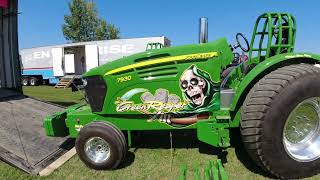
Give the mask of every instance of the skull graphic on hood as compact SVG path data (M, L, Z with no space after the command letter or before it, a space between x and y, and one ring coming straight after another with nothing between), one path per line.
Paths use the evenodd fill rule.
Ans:
M187 69L181 77L180 82L181 87L185 94L191 101L191 102L197 106L199 106L203 104L205 98L205 94L204 93L207 86L207 82L202 78L197 76L193 73L192 69Z
M192 65L192 66L185 70L183 74L181 75L180 80L180 87L182 91L185 98L186 99L190 101L190 103L187 109L192 110L200 108L204 108L206 107L212 102L214 94L217 91L215 87L214 89L214 84L211 79L209 74L206 72L199 69L194 65Z

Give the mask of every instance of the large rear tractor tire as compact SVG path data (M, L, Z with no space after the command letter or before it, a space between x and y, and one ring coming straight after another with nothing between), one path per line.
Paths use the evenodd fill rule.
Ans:
M116 169L125 157L127 150L127 145L126 140L122 132L115 126L109 123L105 122L94 122L87 125L81 129L78 137L76 140L76 150L81 160L90 168L98 170L107 170Z
M246 149L249 155L253 160L257 164L264 170L280 178L287 179L292 179L308 177L316 174L320 172L320 68L307 64L297 64L283 67L273 71L265 76L255 84L245 99L241 112L241 122L240 129L243 142Z

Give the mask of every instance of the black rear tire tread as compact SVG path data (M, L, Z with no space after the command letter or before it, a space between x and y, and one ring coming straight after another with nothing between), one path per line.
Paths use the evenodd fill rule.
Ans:
M263 123L263 118L270 107L270 103L277 94L285 87L289 84L293 83L298 78L307 74L316 74L320 76L320 70L319 68L309 64L299 64L287 66L277 69L265 76L255 84L248 94L243 104L241 111L241 115L240 130L242 138L243 143L249 155L257 165L258 165L264 170L270 172L274 175L281 178L287 178L280 175L275 170L271 169L265 157L261 148L262 127ZM301 178L300 176L295 178Z

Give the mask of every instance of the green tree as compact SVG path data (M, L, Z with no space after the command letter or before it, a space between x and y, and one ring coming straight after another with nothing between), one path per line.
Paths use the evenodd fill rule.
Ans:
M116 39L120 38L119 33L120 35L120 31L119 28L116 27L112 24L107 24L108 36L107 35L108 39Z
M120 32L119 28L116 27L112 24L107 24L106 21L102 20L101 20L99 24L99 26L96 30L96 32L97 40L112 39L116 39L120 38L119 34Z
M107 24L106 21L98 17L97 9L96 8L96 4L92 2L88 2L84 0L71 0L73 1L68 3L70 15L65 15L64 18L65 23L62 26L62 30L64 35L66 39L73 42L92 41L96 40L115 39L119 38L120 30L112 24Z

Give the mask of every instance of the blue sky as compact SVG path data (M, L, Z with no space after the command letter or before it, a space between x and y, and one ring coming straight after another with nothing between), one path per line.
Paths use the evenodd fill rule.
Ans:
M222 37L226 37L230 43L234 43L236 32L242 32L251 40L252 28L257 17L264 12L272 11L275 12L290 12L296 17L297 23L297 28L296 51L304 51L320 53L320 19L319 15L320 1L316 0L308 0L304 1L298 0L228 0L221 1L207 0L188 1L176 0L163 0L159 1L141 0L137 1L127 0L93 0L97 4L99 15L120 28L122 38L129 38L155 36L167 36L171 41L173 46L188 44L197 43L198 39L198 18L203 16L209 18L209 41ZM61 30L64 15L68 13L68 0L19 0L19 38L20 48L25 48L66 43Z

